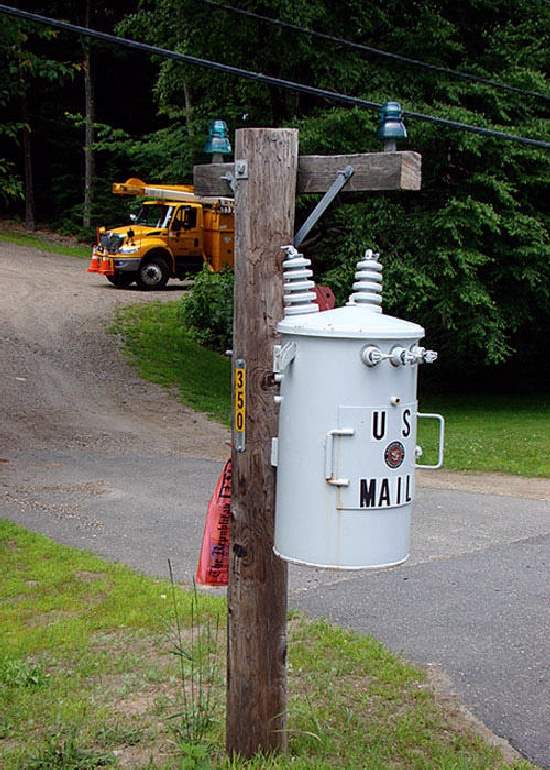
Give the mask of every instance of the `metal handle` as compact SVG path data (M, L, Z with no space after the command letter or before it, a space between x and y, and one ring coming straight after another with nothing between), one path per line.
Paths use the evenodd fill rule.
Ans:
M417 418L434 419L439 422L438 451L438 457L437 464L433 465L423 465L415 463L415 468L426 469L440 469L443 465L445 429L445 422L443 416L433 413L417 413Z
M335 486L349 486L349 479L341 478L334 478L334 459L333 454L334 440L334 436L352 436L355 434L355 430L351 428L343 428L341 429L335 429L328 432L327 431L325 443L325 478L328 484Z

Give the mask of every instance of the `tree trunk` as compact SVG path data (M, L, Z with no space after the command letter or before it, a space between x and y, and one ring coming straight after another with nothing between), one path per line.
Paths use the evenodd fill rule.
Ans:
M186 125L188 136L192 138L193 132L191 122L193 109L192 105L191 94L188 84L186 80L184 80L183 83L185 110Z
M21 95L21 110L22 122L24 123L22 139L24 162L25 200L25 225L26 229L32 231L36 230L36 216L33 183L32 154L31 141L30 114L28 92L26 88Z
M84 192L83 227L91 227L94 196L95 168L95 161L93 148L94 138L95 108L94 87L92 75L92 51L88 40L83 40L83 47L84 51L83 66L85 93L85 131L84 154ZM85 26L90 27L92 12L92 0L86 0L85 17Z

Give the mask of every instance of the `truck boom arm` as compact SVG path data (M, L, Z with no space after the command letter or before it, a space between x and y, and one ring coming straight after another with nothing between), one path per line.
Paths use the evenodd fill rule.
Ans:
M113 193L120 195L136 195L145 196L161 200L202 203L208 205L214 205L218 204L225 207L232 207L234 203L234 199L229 197L223 197L215 196L209 197L197 196L192 185L184 185L148 184L137 178L130 178L125 182L121 183L114 182L112 189Z

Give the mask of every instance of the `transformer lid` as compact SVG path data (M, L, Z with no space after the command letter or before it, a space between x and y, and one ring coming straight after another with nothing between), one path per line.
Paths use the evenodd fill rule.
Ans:
M346 306L328 311L303 315L288 315L276 326L279 332L292 335L346 338L373 339L398 339L402 338L421 339L425 333L424 328L420 325L374 311L362 304L348 303Z

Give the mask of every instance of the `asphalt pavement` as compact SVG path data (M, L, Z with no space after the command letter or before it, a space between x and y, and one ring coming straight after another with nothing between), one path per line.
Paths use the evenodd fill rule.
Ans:
M550 624L549 601L550 535L540 535L504 545L496 544L484 550L389 571L357 576L297 597L298 606L310 614L327 617L333 622L373 635L410 660L443 668L461 700L496 734L503 737L528 758L544 767L550 766Z
M482 722L534 763L550 768L550 616L549 597L550 539L550 502L438 489L418 489L411 558L406 565L390 570L346 572L290 567L290 606L350 628L373 635L410 660L444 670L455 693ZM156 457L130 451L112 457L101 450L32 451L13 454L8 467L3 466L3 494L0 498L0 515L64 543L91 550L108 559L122 562L150 575L167 577L167 558L173 562L178 580L190 581L194 573L201 539L205 508L222 464L216 461L174 454Z

